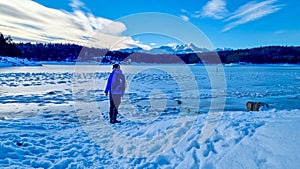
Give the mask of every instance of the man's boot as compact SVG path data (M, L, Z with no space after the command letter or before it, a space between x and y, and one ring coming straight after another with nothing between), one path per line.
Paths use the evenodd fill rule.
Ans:
M109 113L110 123L114 124L113 123L113 112L111 110Z
M112 123L119 123L122 121L116 120L117 116L117 114L118 114L116 109L114 109L112 116Z

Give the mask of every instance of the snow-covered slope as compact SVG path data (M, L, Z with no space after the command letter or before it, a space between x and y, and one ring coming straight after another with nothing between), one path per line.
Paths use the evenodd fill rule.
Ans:
M42 65L35 62L32 62L27 59L23 59L15 57L10 57L0 56L0 67L4 67L17 66L40 66Z
M122 147L132 147L133 152L137 145L135 139L125 145L123 140L114 140L115 147L118 152L111 151L112 147L108 148L110 140L117 139L112 137L116 132L120 135L137 138L153 137L160 134L159 126L164 126L172 120L167 116L163 117L151 124L147 125L133 123L123 118L119 118L124 122L111 126L108 122L102 121L100 115L92 113L85 118L94 119L95 127L92 133L82 129L82 126L72 108L65 106L56 106L43 109L46 112L38 116L29 118L0 122L0 149L1 153L0 158L0 166L6 168L89 168L169 168L220 168L229 169L252 168L270 168L277 169L286 168L297 169L300 157L299 144L300 110L286 111L270 111L253 113L245 112L225 112L216 129L211 137L201 144L199 137L202 131L204 116L199 116L197 120L187 135L183 140L163 153L155 153L156 149L152 148L164 146L152 141L152 147L144 147L144 149L149 148L149 154L134 157L125 155L130 152L123 152ZM91 134L100 135L102 144L92 139ZM104 126L111 127L111 131L105 130L101 130Z

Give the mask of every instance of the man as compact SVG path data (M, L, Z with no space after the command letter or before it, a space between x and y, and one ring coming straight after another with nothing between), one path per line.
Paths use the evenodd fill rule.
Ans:
M112 70L113 68L113 70L108 79L105 91L105 94L107 97L109 92L110 104L110 110L109 114L110 118L110 122L111 124L118 123L122 122L116 119L118 112L118 108L121 102L121 98L124 94L125 90L125 83L126 83L124 74L123 74L119 64L114 64Z

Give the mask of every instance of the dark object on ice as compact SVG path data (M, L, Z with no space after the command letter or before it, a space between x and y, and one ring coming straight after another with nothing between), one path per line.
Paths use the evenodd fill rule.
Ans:
M53 91L51 91L46 94L52 95L56 93Z
M265 103L261 102L247 102L246 105L247 111L259 111L260 108L266 106L268 109L269 107L269 105Z
M23 144L19 142L17 142L16 145L18 146L22 146Z

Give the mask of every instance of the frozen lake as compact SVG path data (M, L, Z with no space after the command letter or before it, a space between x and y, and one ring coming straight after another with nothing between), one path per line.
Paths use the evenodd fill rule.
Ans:
M173 108L178 100L189 102L189 106L199 106L199 111L204 113L209 111L212 99L220 97L225 101L225 111L241 111L245 110L245 105L247 101L259 101L267 103L272 109L281 110L290 110L299 108L300 90L300 66L272 65L224 66L222 70L219 66L212 66L209 68L199 65L124 65L122 68L127 78L127 96L123 104L132 104L138 112L150 109L150 102L164 102L164 110ZM107 78L112 67L108 65L79 65L75 66L71 65L46 65L42 67L13 67L0 69L0 101L2 105L0 109L1 115L8 118L32 116L41 111L41 107L45 107L53 105L73 104L78 99L85 102L95 102L99 103L106 100L103 93ZM216 79L212 78L219 75L223 77Z

